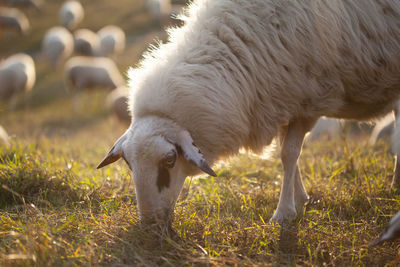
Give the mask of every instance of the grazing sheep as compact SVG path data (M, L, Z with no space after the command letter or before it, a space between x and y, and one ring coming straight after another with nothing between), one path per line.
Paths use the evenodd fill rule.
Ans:
M391 219L387 227L378 239L373 242L372 242L370 246L375 246L387 241L391 241L396 239L400 237L400 212L399 210Z
M147 0L146 2L147 8L151 15L154 21L156 21L161 24L160 25L161 27L165 26L170 17L171 13L171 1L169 0Z
M74 41L72 34L64 27L57 26L48 30L46 33L42 43L42 50L43 54L47 57L54 67L59 66L60 62L67 58L71 55L73 51Z
M4 128L0 125L0 144L5 144L3 145L8 146L10 145L9 141L9 137L7 133Z
M64 2L64 3L60 9L59 15L59 19L62 26L66 27L67 29L71 30L75 29L78 24L83 20L84 16L84 10L80 2L78 1L71 0Z
M281 139L281 156L284 172L279 203L271 221L283 223L293 220L308 198L300 177L300 171L297 163L305 134L312 128L319 117L324 116L349 119L366 120L383 116L394 109L400 93L400 2L391 0L313 1L293 0L287 1L195 0L191 3L184 27L171 30L169 42L149 52L139 67L130 71L132 123L126 132L115 144L98 169L123 157L132 169L141 220L169 222L177 199L186 177L203 171L211 175L216 175L209 166L217 160L236 153L242 147L259 153L279 135Z
M107 107L120 121L129 123L131 120L131 116L129 111L128 110L128 102L129 90L127 87L123 86L113 90L107 97L106 101L106 105Z
M87 29L80 29L74 32L74 49L75 53L79 55L92 56L96 55L100 45L100 41L98 35L92 31Z
M395 123L393 114L389 114L377 122L374 127L370 137L369 142L372 145L376 144L379 140L390 143L390 139L393 133L394 127L395 127Z
M112 54L116 54L120 53L125 49L125 45L126 39L124 31L120 28L116 26L112 25L108 25L110 26L106 26L99 30L97 34L98 34L100 41L99 55L104 56L108 56Z
M68 60L65 65L65 77L66 83L70 89L74 89L80 91L84 89L98 87L114 89L124 84L124 80L115 64L111 59L102 57L93 58L91 57L84 57L81 56L77 57L73 57Z
M0 33L3 29L3 31L11 31L24 35L28 32L30 27L29 22L27 18L24 13L15 8L8 8L0 7Z
M340 134L342 129L342 128L339 120L330 118L323 117L319 118L315 125L310 132L306 139L308 143L309 142L310 142L318 140L325 138L330 139L334 139L341 135Z
M24 91L28 91L32 89L34 85L36 78L35 67L33 59L27 54L19 53L9 57L5 60L0 62L0 100L10 99L10 109L14 109L16 102L16 97L18 92Z

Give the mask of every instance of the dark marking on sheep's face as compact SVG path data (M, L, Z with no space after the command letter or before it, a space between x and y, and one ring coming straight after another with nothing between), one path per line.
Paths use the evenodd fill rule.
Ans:
M159 192L161 192L164 187L169 187L170 183L170 178L169 169L171 169L174 167L177 157L177 150L173 150L166 154L164 158L160 161L158 170L157 185Z
M169 172L167 168L163 166L159 166L158 173L157 182L157 186L160 193L162 191L164 187L168 188L170 184L170 176Z

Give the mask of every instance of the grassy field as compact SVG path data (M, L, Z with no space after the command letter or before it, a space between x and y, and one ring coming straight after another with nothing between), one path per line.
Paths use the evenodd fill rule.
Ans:
M381 143L374 147L368 145L366 136L318 142L304 148L300 161L300 166L307 191L311 198L301 218L287 228L268 223L278 202L282 169L278 152L273 152L269 160L243 154L221 163L215 169L219 177L201 176L187 179L175 211L172 234L139 226L133 182L128 168L123 161L100 170L94 169L127 126L117 121L104 107L105 91L84 92L82 102L86 103L80 111L74 112L72 108L72 96L64 90L61 70L52 70L39 56L40 41L48 25L57 21L56 10L62 1L46 1L46 9L41 13L31 10L26 11L32 21L33 29L28 39L17 38L0 41L0 51L6 55L19 51L26 51L35 57L37 70L37 83L26 103L22 94L16 111L7 111L7 103L0 103L0 125L4 126L12 138L10 148L0 144L0 266L112 266L227 265L250 266L254 265L357 266L400 266L400 243L396 242L372 248L368 246L382 231L392 215L400 209L399 192L390 188L390 181L393 171L393 158L386 144ZM162 37L143 9L143 2L123 0L115 1L97 0L95 6L88 0L83 2L88 12L83 26L98 30L104 23L121 25L128 34L129 44L125 53L116 59L122 71L138 62L141 54L156 36Z

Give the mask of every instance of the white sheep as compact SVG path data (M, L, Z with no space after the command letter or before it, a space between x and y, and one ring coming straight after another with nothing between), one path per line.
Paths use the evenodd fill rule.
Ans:
M30 27L29 21L25 14L19 10L15 8L10 8L0 7L0 33L3 29L3 31L15 32L19 34L25 35L29 31Z
M60 26L56 26L49 29L46 33L42 43L42 52L48 59L52 64L55 67L59 66L60 62L61 62L67 58L72 55L74 44L74 40L72 34L65 28Z
M130 113L128 109L128 102L129 90L127 87L123 86L116 89L109 93L106 100L106 105L109 110L114 114L115 114L118 119L123 122L129 122L131 121L131 117Z
M317 121L307 137L306 138L307 142L312 142L318 140L324 139L325 138L331 140L332 140L340 136L342 129L342 127L339 120L331 118L322 117L317 120Z
M10 99L10 109L14 109L16 102L18 93L24 91L28 91L32 89L36 80L35 65L32 57L26 54L20 53L11 56L4 60L0 62L0 100Z
M74 49L75 53L79 55L92 56L97 55L100 45L100 41L98 35L94 32L88 29L79 29L74 32Z
M124 80L115 64L111 59L103 57L88 57L76 56L78 57L73 57L68 60L65 65L65 80L67 85L69 89L74 90L81 91L88 88L100 87L105 88L114 89L124 84Z
M120 53L125 49L125 45L126 39L124 31L119 27L112 25L108 25L99 30L97 33L99 37L100 41L100 46L98 54L102 56L108 56L112 54L116 54Z
M75 29L78 24L83 20L84 16L84 10L80 2L79 1L71 0L67 0L61 7L59 13L59 18L61 25L70 30L71 30Z
M297 162L301 151L304 136L321 116L362 120L368 120L382 116L393 110L400 95L400 1L311 1L293 0L289 1L195 0L191 4L183 27L171 30L169 42L149 52L139 67L129 72L131 90L130 105L132 112L132 123L126 132L115 144L98 169L123 157L132 169L141 220L169 222L177 199L186 177L203 171L211 175L216 175L209 166L217 160L236 153L241 147L259 153L279 135L281 139L281 156L284 172L279 203L271 221L283 223L293 220L308 198L301 179Z
M372 145L376 144L379 140L381 140L385 142L390 143L391 136L392 136L395 125L394 115L390 113L386 116L377 122L374 127L370 137L369 142Z
M151 15L153 20L159 23L161 27L165 26L171 15L171 1L169 0L146 0L146 4L147 8Z
M5 144L3 145L8 146L10 145L9 141L9 137L7 133L4 128L0 125L0 144Z

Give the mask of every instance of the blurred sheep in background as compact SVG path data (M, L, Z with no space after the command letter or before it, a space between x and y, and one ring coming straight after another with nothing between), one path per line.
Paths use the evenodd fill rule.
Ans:
M312 142L318 140L324 139L331 140L340 137L342 129L342 127L340 123L340 120L331 118L324 117L320 117L317 122L309 134L306 138L306 142Z
M160 24L161 29L162 28L168 24L169 19L170 19L172 7L171 9L171 1L169 0L146 0L146 4L147 8L153 19L155 21Z
M74 39L71 33L65 28L60 26L56 26L48 30L46 33L42 43L42 52L51 63L54 67L58 67L62 61L69 57L73 53L74 45Z
M112 54L118 54L122 52L125 48L126 39L124 31L119 27L112 25L108 25L99 30L97 34L98 34L100 41L99 55L104 56L109 56Z
M131 115L128 109L128 104L129 88L124 86L118 88L113 90L107 97L106 101L106 105L107 109L111 111L120 121L129 124L131 121Z
M65 82L67 89L74 92L73 109L76 111L81 109L81 99L80 95L84 89L99 88L114 89L118 87L123 86L125 82L114 62L111 59L103 57L87 57L80 56L76 57L73 57L66 62L64 76Z
M395 125L395 119L392 113L390 113L387 115L382 119L377 122L374 127L372 133L368 142L372 145L376 144L379 140L382 140L383 142L390 143L390 139L393 133L393 132Z
M105 88L114 89L125 84L124 80L115 64L111 59L103 57L90 57L76 56L78 57L73 57L66 62L65 67L65 78L66 84L69 89L81 91L85 89L90 88L98 87Z
M0 3L1 4L6 4L13 7L32 7L36 9L36 10L40 10L42 5L43 5L43 0L1 0Z
M10 8L0 7L0 34L2 32L1 31L8 32L16 32L14 33L25 35L29 31L30 27L29 21L25 14L19 10L15 8Z
M3 144L7 146L9 146L10 142L9 144L9 137L7 133L4 128L0 125L0 145Z
M100 45L100 41L98 35L94 32L88 29L79 29L74 32L74 52L79 55L88 56L92 56L96 55L99 49Z
M76 28L79 23L83 20L84 16L84 10L80 2L72 0L69 0L64 3L60 9L59 15L59 19L62 26L66 27L67 29L72 30Z
M35 65L32 57L26 54L21 53L10 56L6 60L0 62L0 100L10 99L9 109L14 109L16 104L17 96L18 93L24 91L29 91L33 88L36 78Z

